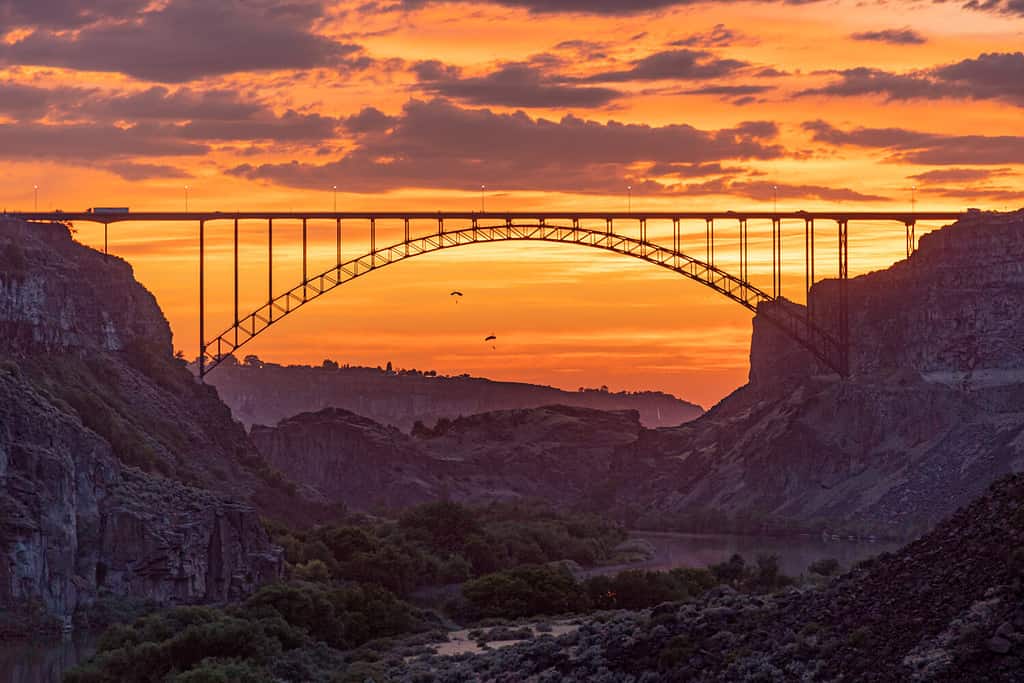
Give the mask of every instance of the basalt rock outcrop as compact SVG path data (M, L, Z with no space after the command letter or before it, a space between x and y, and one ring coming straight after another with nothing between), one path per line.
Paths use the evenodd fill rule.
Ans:
M646 427L675 426L694 419L704 412L701 407L661 392L613 393L601 390L565 391L553 387L464 376L460 377L429 376L416 372L389 372L375 368L287 366L255 362L250 365L225 363L207 377L237 418L246 425L274 425L283 419L305 412L314 412L330 407L345 409L383 424L394 425L408 433L416 422L433 425L437 420L488 412L561 405L603 410L636 410Z
M240 596L281 573L281 552L270 541L251 502L273 498L275 478L211 388L200 386L172 355L170 330L152 296L135 281L128 264L74 243L65 225L0 221L0 608L12 610L39 603L56 617L76 614L106 594L144 598L161 603L218 601Z
M474 503L513 499L544 499L565 507L594 507L606 496L608 481L622 478L620 450L635 442L642 430L636 411L609 412L563 406L550 406L542 408L491 412L437 423L434 427L418 429L411 436L346 411L331 409L303 414L281 422L277 427L253 427L251 438L272 465L297 482L316 489L328 499L364 511L391 511L442 497Z
M919 533L981 493L997 477L1024 468L1024 211L1013 214L976 214L922 238L916 254L888 269L855 278L849 283L852 346L850 379L839 380L760 316L754 320L750 381L698 420L679 428L646 433L635 449L639 481L618 491L622 505L634 504L641 524L700 525L835 531L903 537ZM834 317L837 283L826 280L812 289L811 306L822 325Z

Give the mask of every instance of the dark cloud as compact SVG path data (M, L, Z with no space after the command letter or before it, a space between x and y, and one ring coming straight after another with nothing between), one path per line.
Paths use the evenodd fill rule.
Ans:
M113 17L129 16L142 10L148 5L150 0L0 0L0 33L19 27L39 27L63 30L77 28Z
M749 66L747 62L731 59L720 59L708 52L688 49L676 49L656 53L633 62L630 69L600 73L583 80L590 82L618 82L664 80L706 80L728 76Z
M126 180L137 181L158 178L165 179L188 178L192 176L180 169L170 165L139 163L125 161L106 164L104 168Z
M881 42L893 44L910 45L917 45L926 43L927 39L921 33L909 28L901 29L888 29L855 33L851 35L851 38L858 41L866 41Z
M669 45L679 47L702 47L706 48L715 47L726 47L732 45L738 41L740 36L736 31L729 29L723 24L716 24L709 32L705 33L693 34L687 37L671 42Z
M799 92L799 96L816 95L845 96L882 95L891 100L930 99L952 98L961 99L998 99L1024 107L1024 52L1010 53L985 53L976 58L917 72L902 74L861 67L837 72L839 79L823 87Z
M741 196L760 201L770 201L776 198L789 200L796 199L820 199L830 201L885 201L885 197L861 193L850 189L815 185L788 185L762 181L730 180L723 177L700 183L692 183L680 186L677 190L680 194L697 195L718 195Z
M914 175L909 177L922 183L939 183L958 182L971 183L990 179L1001 176L1012 175L1012 170L1008 168L991 169L963 168L953 168L951 169L937 169Z
M373 107L366 107L357 114L346 118L342 122L344 127L349 131L356 134L367 133L383 132L394 125L399 119L387 115Z
M1024 16L1024 0L971 0L963 5L964 8L995 13L998 14L1016 16Z
M709 0L484 0L493 4L507 7L525 9L536 14L567 13L574 13L613 16L624 16L640 14L673 8L704 4L709 4ZM420 8L429 4L434 4L433 0L400 0L387 6L376 2L377 8L390 10L399 9L408 10ZM808 4L819 0L781 0L787 4ZM465 0L477 2L480 0Z
M406 187L477 187L482 183L505 190L538 189L557 191L602 192L617 190L635 179L630 167L638 163L669 163L700 164L735 159L771 159L783 156L783 149L773 142L778 129L772 123L754 122L718 131L702 131L686 125L653 126L612 122L600 123L568 115L557 121L531 118L524 113L501 114L485 109L465 109L441 100L409 102L386 132L375 131L357 137L355 146L343 159L320 166L295 161L288 164L244 165L232 170L235 175L287 185L342 184L355 191L371 192Z
M447 67L435 61L418 63L413 69L418 75L420 88L429 93L474 104L529 108L600 107L621 96L620 92L611 88L587 86L567 83L555 76L545 74L536 66L524 63L506 63L492 73L476 77L464 77L460 69L453 67Z
M744 172L742 168L724 166L720 163L685 164L666 162L652 164L647 170L647 174L655 176L672 176L682 178L692 178L731 174L740 174Z
M40 65L123 73L140 79L164 82L182 82L203 77L250 71L308 69L318 67L361 70L370 64L356 45L341 44L312 32L312 23L323 11L322 3L296 0L219 0L172 0L165 5L146 9L132 16L108 13L106 21L88 24L75 33L59 32L46 24L10 44L0 45L0 61L7 64Z
M27 159L51 159L80 162L98 159L126 159L132 157L192 156L208 153L209 149L207 145L170 136L161 128L148 125L141 125L125 128L104 124L51 125L35 123L20 123L16 124L0 124L0 155L6 158Z
M897 128L874 129L870 128L859 128L847 131L840 130L823 121L812 121L803 124L803 128L811 133L814 140L834 146L850 146L888 151L891 161L927 165L993 165L1016 164L1024 157L1024 136L989 136L975 135L961 136L927 133Z

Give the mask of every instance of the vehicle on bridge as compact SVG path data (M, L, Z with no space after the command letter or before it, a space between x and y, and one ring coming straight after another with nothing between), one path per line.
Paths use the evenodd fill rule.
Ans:
M95 214L129 214L129 207L95 207L87 209L86 213Z

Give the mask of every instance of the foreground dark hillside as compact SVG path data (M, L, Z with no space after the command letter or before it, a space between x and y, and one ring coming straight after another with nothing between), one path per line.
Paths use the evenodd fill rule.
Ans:
M1024 681L1024 507L1024 477L1018 475L999 481L981 498L902 551L865 562L821 590L790 589L771 595L749 595L727 587L714 589L692 602L664 603L651 610L614 613L588 623L571 636L538 638L523 644L473 657L454 658L430 657L394 664L387 681L563 681L570 683L599 680L688 681Z
M378 368L340 367L327 361L324 367L285 366L251 360L248 364L225 363L209 375L208 379L237 418L246 425L276 425L279 421L301 413L319 411L325 408L339 408L409 432L416 422L432 424L439 420L486 412L540 407L555 404L599 410L636 410L639 414L641 423L648 427L675 426L696 418L704 412L699 406L660 392L613 393L595 389L570 392L551 387L465 376L450 377L413 371L390 372Z
M255 505L265 514L298 518L313 510L280 475L267 467L213 389L196 383L181 361L172 356L170 329L152 296L134 280L130 266L75 243L63 225L2 221L0 225L0 607L57 616L82 617L96 603L112 596L157 602L221 600L241 596L280 574L281 558L262 527Z

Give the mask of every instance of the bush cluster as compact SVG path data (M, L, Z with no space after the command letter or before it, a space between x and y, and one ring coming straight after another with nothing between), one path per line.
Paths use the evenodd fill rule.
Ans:
M662 603L689 600L716 586L727 585L748 592L771 592L792 584L794 580L780 573L777 558L773 556L761 556L750 566L740 555L734 555L729 561L704 569L679 568L664 572L628 570L612 576L593 576L580 581L560 566L524 566L494 573L469 581L462 587L469 617L516 618L598 610L623 609L636 610L652 607Z
M308 531L274 530L274 541L282 545L294 576L310 580L349 580L379 585L405 597L421 586L459 583L478 576L522 565L569 559L584 565L592 565L611 556L613 548L625 538L625 532L617 525L588 517L563 515L538 506L498 504L480 508L471 508L454 502L440 501L409 509L394 522L325 525Z
M224 609L208 607L179 607L144 617L129 625L117 625L107 630L100 639L96 656L88 663L74 669L65 676L68 683L111 683L128 680L184 682L306 680L308 666L302 663L318 641L337 650L350 649L371 640L427 628L433 624L423 614L380 587L359 585L331 586L294 582L264 587L244 603ZM281 670L295 670L296 679Z

